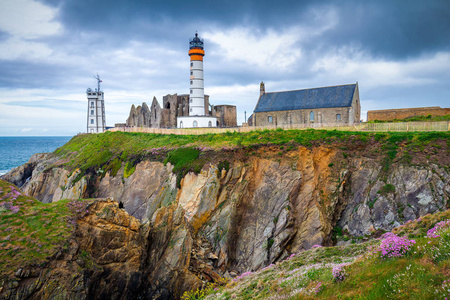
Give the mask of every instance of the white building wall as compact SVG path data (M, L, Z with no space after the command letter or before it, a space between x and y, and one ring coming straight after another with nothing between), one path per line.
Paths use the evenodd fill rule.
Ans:
M194 60L195 61L191 61L191 67L190 69L192 73L190 77L190 107L189 116L205 116L204 99L204 91L203 62Z
M103 92L89 92L88 90L87 95L88 100L87 133L101 133L106 130L105 126L104 105L104 96Z
M177 128L194 128L217 127L217 118L215 117L199 116L190 116L188 117L178 117L177 120Z

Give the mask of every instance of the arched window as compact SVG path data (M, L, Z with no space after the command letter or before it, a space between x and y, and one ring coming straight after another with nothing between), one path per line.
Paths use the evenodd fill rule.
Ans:
M167 102L166 107L168 109L170 109L170 102Z
M194 120L193 125L193 127L198 127L198 124L196 120Z
M314 113L312 110L310 113L310 121L314 121Z
M183 121L180 121L180 128L183 128Z
M154 116L156 120L157 117L156 106L155 105L153 109L154 111Z
M212 127L212 122L210 121L209 120L208 127Z
M336 114L336 121L340 121L341 119L341 115L340 114Z

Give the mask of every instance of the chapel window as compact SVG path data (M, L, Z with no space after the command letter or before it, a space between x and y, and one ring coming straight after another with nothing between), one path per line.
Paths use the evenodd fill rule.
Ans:
M310 113L310 121L314 121L314 113L312 110Z
M336 120L339 121L341 120L341 115L340 114L336 114Z
M268 122L271 123L273 122L273 117L272 116L268 116Z

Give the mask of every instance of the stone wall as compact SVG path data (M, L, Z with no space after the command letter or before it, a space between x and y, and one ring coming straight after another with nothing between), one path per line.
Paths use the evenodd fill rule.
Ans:
M394 109L378 110L374 110L368 111L367 116L367 120L370 121L378 120L381 121L390 121L396 119L404 119L416 116L429 116L427 115L436 116L444 116L450 114L450 108L432 107L421 107L417 108L410 108Z
M326 108L302 110L275 111L267 112L257 112L253 114L254 118L253 126L266 126L271 125L278 126L283 125L306 124L310 124L343 123L341 124L349 123L349 107L341 107L339 108ZM314 114L314 120L310 120L310 115L312 111ZM337 115L340 115L340 120L338 120ZM272 122L269 121L271 116Z

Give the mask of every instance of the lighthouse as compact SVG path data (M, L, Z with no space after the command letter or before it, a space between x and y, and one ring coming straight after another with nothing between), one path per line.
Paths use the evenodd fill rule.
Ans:
M205 114L204 101L204 91L203 68L203 58L205 54L203 44L203 40L199 38L197 32L194 38L190 40L190 45L188 53L190 57L190 105L189 116L199 116Z
M217 127L217 118L206 115L204 91L203 59L205 55L204 46L204 41L196 33L194 38L191 38L189 42L189 49L188 54L190 58L190 78L189 76L190 83L189 106L189 117L186 116L177 118L177 127L180 128L207 127Z
M106 130L105 119L104 93L100 89L100 85L101 81L99 76L97 73L97 77L93 77L97 79L98 88L96 88L94 92L90 87L86 91L88 101L87 120L87 133L101 133Z

